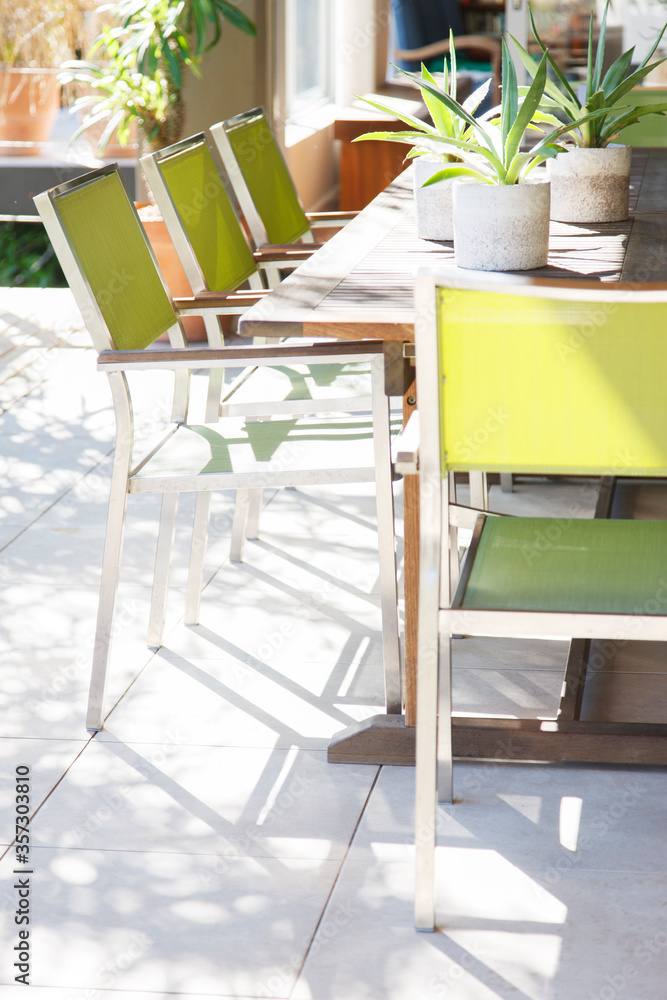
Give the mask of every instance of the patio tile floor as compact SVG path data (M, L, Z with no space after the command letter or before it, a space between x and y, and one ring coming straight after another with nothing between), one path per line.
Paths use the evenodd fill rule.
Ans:
M248 543L243 565L228 563L231 494L216 497L200 626L188 629L181 621L191 502L183 498L165 645L155 653L144 645L157 508L154 498L131 498L109 705L104 731L91 739L84 722L113 436L110 396L68 292L0 289L0 845L0 995L6 1000L25 997L16 967L17 864L13 840L15 767L29 765L32 782L30 976L32 1000L200 1000L207 998L310 1000L652 1000L662 997L667 926L666 770L662 768L460 762L455 769L456 803L439 809L438 886L439 931L417 935L412 924L414 772L408 768L327 764L326 743L337 729L382 710L382 683L372 490L360 487L266 493L260 540ZM461 711L537 717L553 713L560 693L565 652L563 643L456 642L456 708ZM506 509L591 513L591 494L580 484L521 484L511 497L493 490L494 503ZM149 433L160 379L148 378L137 421ZM619 672L619 683L631 685L632 674Z

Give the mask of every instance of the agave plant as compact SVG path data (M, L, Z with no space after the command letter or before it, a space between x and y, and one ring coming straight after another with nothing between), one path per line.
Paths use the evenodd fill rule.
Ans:
M365 97L360 99L378 110L400 119L412 127L413 131L366 133L353 141L372 140L393 141L411 145L412 149L407 154L408 158L421 157L449 162L461 159L455 152L446 150L429 141L447 138L462 140L473 138L470 122L440 100L440 93L446 93L455 104L457 100L457 67L453 33L450 29L450 66L449 71L445 60L443 71L443 85L439 87L436 80L422 63L421 76L398 70L417 84L432 120L432 124L398 111L394 108ZM460 106L469 116L473 116L486 96L491 84L490 78L474 91Z
M488 184L511 185L522 183L536 166L565 149L556 140L567 133L573 125L556 122L556 127L545 133L540 107L547 81L547 57L543 54L530 87L520 96L515 67L504 39L502 49L502 100L500 106L475 119L466 107L460 104L447 92L422 79L421 87L447 109L453 119L459 119L466 127L462 137L431 133L420 141L424 149L454 154L459 162L450 163L424 183L424 187L448 178L469 177ZM521 146L529 130L538 132L540 137L532 148L522 151ZM598 116L600 111L591 111L574 123L582 125ZM414 141L409 133L392 133L395 141Z
M550 54L538 34L531 9L530 14L532 30L543 54L556 77L557 83L547 78L545 92L549 104L562 111L569 124L570 138L579 147L602 148L608 145L622 129L648 114L664 114L667 110L667 104L653 104L638 106L619 106L619 102L657 66L665 60L660 59L650 63L667 27L663 27L648 55L644 58L636 70L630 72L634 46L619 57L603 76L607 15L609 4L607 0L601 23L597 49L594 53L593 32L593 14L590 18L585 96L582 102ZM524 65L534 79L540 64L513 38ZM558 120L544 113L541 120L553 123Z

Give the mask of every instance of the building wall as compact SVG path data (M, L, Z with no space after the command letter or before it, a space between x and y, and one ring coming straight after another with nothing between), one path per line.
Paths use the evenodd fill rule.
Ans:
M336 144L333 138L334 108L329 109L328 115L320 116L315 124L305 124L285 134L280 112L280 103L274 92L274 42L272 36L272 17L275 0L241 0L239 7L257 23L259 33L256 39L249 38L229 25L225 25L222 40L203 60L201 80L188 73L184 93L186 108L185 136L196 133L223 119L258 105L277 111L277 133L284 143L287 160L301 198L307 210L331 205L335 199L338 177ZM336 49L338 65L335 105L345 106L357 95L375 88L375 52L378 34L383 25L385 0L336 0Z
M258 38L252 38L225 22L221 40L204 58L201 69L202 75L200 79L188 72L185 79L184 98L186 105L185 136L202 131L211 125L248 109L265 103L268 85L267 46L269 41L267 26L269 4L264 0L242 0L236 5L258 25Z

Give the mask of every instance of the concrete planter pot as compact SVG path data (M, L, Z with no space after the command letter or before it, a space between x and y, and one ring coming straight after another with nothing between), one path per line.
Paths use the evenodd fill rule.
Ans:
M453 193L454 219L454 246L457 265L462 268L495 271L527 270L546 266L548 257L550 186L546 181L529 182L519 185L495 185L456 180Z
M48 140L56 120L60 105L60 85L57 77L58 69L4 68L0 70L0 155L11 156L35 156L41 153L43 144Z
M620 221L628 218L629 185L631 156L631 146L611 145L602 149L590 148L576 148L560 154L547 162L547 171L551 186L551 218L557 221L577 223L598 223Z
M453 180L445 180L426 188L422 187L423 183L434 174L443 169L445 165L442 161L438 162L417 158L414 162L414 188L415 210L418 237L423 239L449 241L454 239L453 222L453 207L452 200Z

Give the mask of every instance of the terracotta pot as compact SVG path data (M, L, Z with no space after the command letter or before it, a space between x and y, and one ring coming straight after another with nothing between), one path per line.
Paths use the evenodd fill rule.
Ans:
M499 185L456 180L454 187L454 247L457 266L469 269L496 271L526 270L546 266L548 257L550 187L548 182L541 181L512 185Z
M60 85L57 78L58 69L21 69L0 69L0 155L11 156L33 156L41 154L41 146L50 136L60 108ZM27 143L31 145L13 145L9 143Z
M155 207L144 204L137 204L137 209L143 226L145 230L161 271L172 297L190 297L193 293L166 227L165 222L160 218L142 218L142 208L149 208L155 214ZM207 340L203 317L183 317L182 322L189 341L203 341ZM162 339L168 339L165 335Z
M442 161L436 162L418 158L414 162L414 187L415 209L418 237L424 239L450 241L454 239L452 191L454 183L452 179L442 181L432 186L424 188L423 183L431 176L444 168L446 164Z
M628 218L631 147L613 144L601 149L591 148L575 148L559 154L547 162L547 173L552 187L551 218L557 221L577 223L598 223L620 221Z

